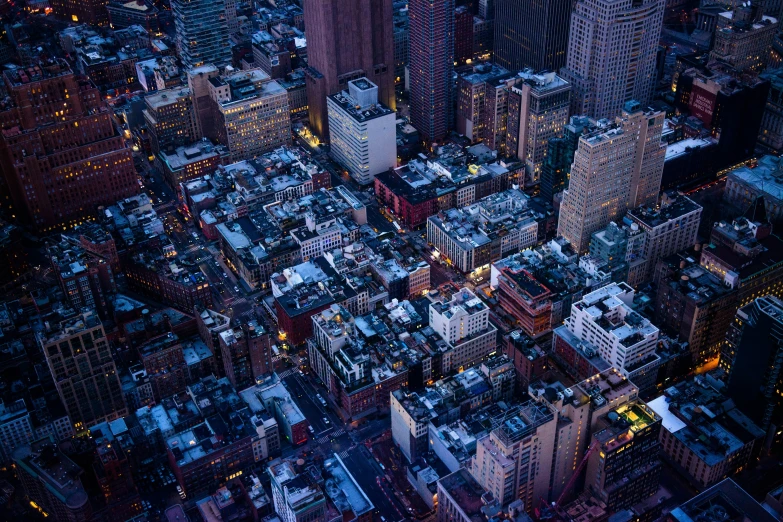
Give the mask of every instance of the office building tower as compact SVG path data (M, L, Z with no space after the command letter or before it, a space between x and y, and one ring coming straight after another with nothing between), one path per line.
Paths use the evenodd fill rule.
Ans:
M765 68L769 60L773 41L778 31L779 24L777 18L763 15L764 4L747 2L737 5L733 10L720 13L717 17L713 48L710 54L711 59L723 62L740 71L759 73Z
M211 128L201 127L206 136L227 147L232 161L251 159L263 153L292 143L288 97L287 91L260 69L251 69L217 76L209 80L210 103L212 107L213 119Z
M53 0L50 4L54 15L63 20L77 24L85 24L95 26L104 26L109 24L109 17L106 0Z
M18 217L25 218L38 231L43 232L75 225L92 216L99 206L112 204L118 200L137 194L139 190L131 152L115 129L112 113L105 106L97 89L88 79L77 77L64 61L54 59L28 67L9 70L2 73L10 100L0 111L0 165Z
M664 520L668 522L691 522L700 518L711 520L724 518L724 514L740 520L751 520L755 522L774 522L780 519L771 513L763 506L730 478L726 478L721 482L704 491L672 510Z
M723 346L719 365L727 372L727 394L743 412L751 418L766 434L764 445L768 448L780 443L783 438L783 399L779 392L783 387L783 373L780 368L783 363L783 301L774 296L758 297L749 304L739 309L727 335L726 342Z
M410 117L412 125L418 130L423 142L433 142L444 138L452 126L453 75L454 53L454 0L412 0L409 5L410 59L409 63L410 87Z
M716 276L693 259L690 249L677 254L661 259L657 264L654 281L657 291L655 302L655 321L660 327L676 333L681 341L687 341L694 365L702 364L719 354L729 327L734 318L738 306L736 289L727 286Z
M557 422L553 408L545 403L532 400L520 407L517 414L508 418L497 428L476 442L476 455L472 461L470 472L479 484L494 496L500 505L506 505L515 500L522 499L529 508L539 503L539 499L548 497L554 452L555 437Z
M559 71L566 63L569 41L569 31L571 23L572 0L543 0L543 2L532 2L525 0L494 0L494 52L495 62L501 66L514 71L529 68L536 70Z
M474 17L472 12L468 6L463 5L455 8L454 41L454 60L457 65L463 65L473 58L473 54L474 42L473 38L474 24Z
M193 109L193 103L191 92L186 88L156 91L144 97L145 108L142 114L150 136L150 140L153 153L170 152L181 146L188 145L197 140L196 114Z
M119 378L102 323L93 312L86 312L63 322L59 325L53 325L52 331L42 332L39 336L39 340L60 397L76 430L80 431L103 421L110 421L128 414Z
M650 497L659 489L661 471L659 434L661 429L662 418L640 401L625 404L599 418L594 426L585 478L585 488L605 504L609 512L615 512L632 506Z
M22 485L25 495L43 511L54 520L66 522L86 522L92 519L93 514L88 494L84 488L80 476L84 471L59 449L53 439L44 438L18 448L13 457L18 478Z
M625 213L627 209L655 203L658 195L665 157L665 147L661 143L664 113L652 111L642 111L636 103L628 102L621 118L617 118L614 124L581 136L571 169L569 188L564 191L558 227L558 233L570 242L576 251L581 253L587 251L591 235Z
M226 0L172 0L171 7L173 12L176 32L176 47L184 68L189 69L207 64L212 64L220 68L231 64L232 59L226 10L227 10Z
M240 328L229 329L219 334L219 351L221 355L223 366L226 376L235 388L240 389L255 383L256 379L265 375L272 371L272 359L269 335L262 326L255 321L245 324Z
M220 75L219 69L215 65L209 64L187 70L187 76L188 88L191 94L193 109L196 125L196 136L199 138L205 136L208 130L213 128L214 124L214 114L211 97L210 80Z
M308 63L307 90L310 127L313 133L324 138L328 138L327 96L341 92L349 81L364 77L379 87L379 100L393 111L396 107L394 86L395 74L394 32L392 0L315 0L304 3L304 19L307 30Z
M569 108L570 84L551 71L537 74L526 71L520 74L521 78L510 87L508 106L508 117L506 147L507 153L516 157L525 162L526 168L525 184L537 184L540 180L541 170L548 151L548 141L560 135L568 119Z
M618 116L627 100L636 100L644 104L650 100L657 77L656 58L658 43L662 28L665 0L579 0L572 15L567 62L561 73L572 85L572 114L583 114L597 119Z
M626 218L636 225L644 234L644 242L640 254L642 259L637 259L629 271L627 282L633 287L652 279L655 268L659 260L695 245L702 212L702 207L683 195L678 195L671 199L666 193L662 198L659 208L640 207L630 210Z
M387 171L396 166L396 116L394 111L378 102L378 87L365 78L348 82L348 89L339 94L330 95L327 100L329 125L331 140L331 154L342 166L346 167L351 176L362 185L373 182L375 174Z
M554 196L567 188L575 152L578 147L580 137L586 130L593 128L589 118L577 116L571 116L569 122L563 126L561 137L550 139L547 146L547 153L541 169L540 184L540 194L548 201L552 201Z
M464 135L473 142L482 142L492 149L498 150L501 154L505 154L506 129L508 118L509 85L516 81L516 75L501 67L488 63L482 63L474 66L471 71L459 74L457 80L455 126L457 132Z

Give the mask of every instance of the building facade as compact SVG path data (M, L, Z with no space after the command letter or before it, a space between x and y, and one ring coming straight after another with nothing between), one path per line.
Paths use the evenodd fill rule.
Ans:
M583 114L597 119L614 117L620 114L624 104L633 99L645 104L650 101L657 78L656 59L659 38L662 29L665 0L646 0L639 2L628 0L582 0L577 2L572 12L568 54L565 68L560 72L572 85L571 114Z
M394 110L396 106L394 86L395 59L394 48L394 32L392 0L381 0L370 2L363 0L326 0L315 2L307 2L304 6L304 20L307 31L308 56L307 89L310 129L317 135L328 139L328 123L327 96L340 92L348 81L364 77L379 87L379 99L387 107Z
M410 86L410 117L412 125L418 130L423 141L432 142L444 138L452 126L453 115L452 106L453 87L452 78L454 59L454 15L455 5L453 0L412 0L409 4L409 31L410 49L409 64Z
M376 174L387 171L396 166L396 114L378 101L378 87L365 78L348 82L348 90L338 94L330 95L327 100L328 116L331 141L331 155L342 165L346 167L353 178L362 185L372 183Z

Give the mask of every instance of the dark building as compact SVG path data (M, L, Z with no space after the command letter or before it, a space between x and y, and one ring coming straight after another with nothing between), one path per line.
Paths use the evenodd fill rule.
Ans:
M542 169L540 180L540 194L547 201L551 202L554 196L567 188L570 171L575 152L578 147L579 138L590 124L588 119L584 117L572 116L569 123L563 127L563 136L549 140L547 154Z
M637 402L623 405L599 418L595 424L585 480L585 489L590 490L594 496L604 502L609 512L615 512L632 506L651 496L658 490L661 470L659 435L661 427L661 418L643 403Z
M774 522L777 518L760 505L753 497L739 486L732 479L728 478L704 491L673 510L664 518L665 522L690 522L696 520L751 520L755 522Z
M392 0L308 0L304 6L304 18L307 31L308 65L307 78L307 94L311 130L319 136L328 137L328 124L326 98L345 89L348 81L365 77L379 87L379 101L391 109L395 109L394 70L395 71Z
M285 335L288 342L292 347L302 344L313 335L312 316L324 310L334 303L334 299L328 292L321 290L316 286L304 285L275 299L275 308L279 330Z
M538 2L527 0L495 0L494 36L494 49L495 63L511 71L517 71L528 67L538 71L544 70L557 71L565 65L568 48L568 40L571 22L572 0L545 0Z
M675 107L699 121L689 121L685 130L685 137L698 136L704 132L718 140L718 147L713 150L712 171L701 173L706 177L721 169L732 166L749 157L753 154L764 114L770 86L770 82L755 75L740 75L727 66L711 62L708 66L697 66L686 69L676 78ZM671 179L667 179L667 184L671 183Z
M108 3L107 7L110 25L115 29L120 29L128 27L132 25L139 25L151 33L158 33L160 30L158 19L158 9L151 3L146 0L125 1L119 0L113 0Z
M104 26L108 24L109 20L106 0L52 0L50 4L52 8L54 15L60 19L79 24L84 24L94 26Z
M100 93L88 79L76 76L64 61L50 60L33 66L5 71L3 75L10 102L0 106L0 164L18 216L26 218L37 231L48 231L78 224L95 213L98 206L110 204L138 193L139 189L131 151L115 128L112 115L101 99Z
M474 41L473 37L474 23L474 18L472 13L468 7L463 5L455 8L454 39L454 61L459 65L463 65L473 58L473 53Z
M110 442L104 441L97 446L93 466L93 470L104 497L110 519L118 520L127 519L141 512L142 510L141 500L133 479L130 462L126 450L129 454L132 448L124 449L119 441L115 440Z
M779 444L783 438L780 427L783 423L783 399L778 392L783 386L783 373L780 368L783 363L783 301L773 296L766 296L757 299L737 311L736 317L730 328L721 354L720 365L728 375L728 395L740 409L766 432L765 446L768 448L775 444Z
M81 482L82 469L59 450L52 439L44 438L18 448L13 455L17 475L27 497L56 521L69 522L84 522L92 520L92 509L88 495Z
M725 286L721 280L701 266L694 258L698 258L698 252L685 251L665 258L658 262L654 277L657 290L655 301L655 325L688 344L694 364L700 364L718 355L738 305L736 289Z
M272 364L271 347L268 333L258 324L254 322L244 325L240 328L229 329L219 334L219 347L226 376L235 388L242 389L253 384L257 378L272 371Z
M423 141L430 143L444 138L452 126L453 114L452 102L453 98L454 39L455 32L454 27L454 0L410 0L409 5L409 35L410 45L409 70L410 92L410 117L412 125L417 129Z

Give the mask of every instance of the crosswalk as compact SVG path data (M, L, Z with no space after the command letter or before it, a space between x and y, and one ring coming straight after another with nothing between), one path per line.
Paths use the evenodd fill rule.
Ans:
M350 450L345 450L339 453L338 454L341 459L345 459L348 457Z
M330 441L332 439L341 435L345 433L345 429L341 428L331 433L330 434L322 436L317 439L318 444L323 444Z
M282 372L278 373L278 375L281 380L286 378L293 374L297 371L297 367L294 367L287 369Z

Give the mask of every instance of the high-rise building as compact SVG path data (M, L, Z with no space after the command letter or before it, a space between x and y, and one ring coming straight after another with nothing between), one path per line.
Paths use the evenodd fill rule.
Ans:
M572 17L566 66L561 73L572 85L572 114L584 114L597 119L618 116L626 101L637 100L643 104L650 100L657 77L656 58L658 43L662 28L665 0L581 0L576 3Z
M136 194L139 190L131 152L115 129L111 111L107 110L97 89L88 79L76 76L64 61L50 60L30 67L8 70L3 73L6 88L11 100L0 113L2 132L0 136L0 169L4 174L17 214L25 217L36 230L45 231L77 224L94 213L99 205L107 205Z
M627 280L631 286L636 286L643 282L651 280L657 263L661 259L688 248L696 243L702 208L684 195L678 195L672 199L665 193L661 200L660 207L656 208L641 207L630 210L626 218L638 225L644 236L644 241L641 252L641 258L630 267Z
M188 145L197 139L196 116L190 91L186 88L161 90L144 97L145 106L143 117L150 135L152 150L157 155L160 151L170 152L180 146Z
M95 26L106 26L109 22L109 15L107 9L107 0L53 0L51 3L52 10L55 16L61 19L78 24L85 24Z
M520 74L520 80L515 82L510 88L508 106L508 116L506 150L509 155L514 155L526 163L526 186L528 181L536 185L540 180L541 170L548 151L548 141L562 134L563 128L568 121L569 107L570 85L552 71L536 74L526 71Z
M761 72L765 67L770 57L773 40L778 31L778 20L773 17L764 15L763 10L764 3L757 4L748 2L736 6L733 10L720 13L717 17L713 48L710 54L710 58L724 62L741 71Z
M585 480L585 487L591 491L594 496L606 504L608 512L615 512L629 507L650 497L658 490L661 470L659 436L662 420L656 413L641 402L630 402L614 410L599 418L593 429L591 448L596 448L589 454Z
M765 446L779 445L783 436L783 399L779 392L783 387L783 373L780 368L783 363L783 301L773 296L759 297L746 306L739 309L727 335L727 339L722 349L720 365L728 375L727 395L735 402L738 407L766 432Z
M532 2L525 0L495 0L494 5L494 31L494 57L497 64L511 70L530 68L537 70L557 71L565 65L569 42L569 30L571 22L572 0L545 0L541 2Z
M540 193L548 201L552 201L553 197L567 188L575 152L578 147L580 137L586 129L592 125L588 117L571 116L570 120L563 128L561 137L549 139L546 157L541 168L540 185Z
M84 488L80 477L83 471L80 467L58 449L52 438L44 438L18 448L13 455L17 475L26 496L54 520L66 522L86 522L92 519L92 509L87 492Z
M226 146L229 150L232 161L244 160L292 143L288 97L287 91L260 69L251 69L217 76L209 80L210 103L213 114L213 126L209 128L201 127L206 136Z
M506 505L515 500L522 499L529 509L538 504L539 499L548 497L554 452L555 435L557 423L553 408L545 403L532 400L520 407L517 415L511 416L489 434L476 442L476 453L470 471L480 485L494 496L500 505Z
M206 64L187 71L188 86L191 96L196 123L196 134L199 138L204 136L207 130L212 128L214 124L214 116L211 103L210 90L210 79L220 76L220 70L213 64Z
M307 30L308 65L307 88L310 128L317 135L328 138L327 96L337 93L344 89L348 81L365 77L379 87L379 100L393 111L396 107L394 85L395 75L394 30L392 0L315 0L304 3L304 19Z
M418 130L424 142L433 142L444 138L452 126L453 75L454 57L454 0L411 0L409 4L409 26L410 52L409 65L410 87L410 117L412 125Z
M239 328L229 329L219 334L219 350L222 357L223 367L226 375L235 388L241 388L251 385L258 378L272 371L272 357L269 336L262 326L253 321Z
M39 340L60 397L77 431L90 427L100 422L113 420L128 414L119 377L102 323L93 312L86 312L63 322L59 325L53 325L52 331L39 333Z
M327 100L332 155L339 163L347 168L351 176L359 183L364 185L372 182L375 175L396 167L396 116L394 111L378 102L378 87L367 79L362 78L348 83L348 89L339 94L330 95Z
M455 12L454 39L454 60L457 65L463 65L473 58L473 52L474 42L473 38L474 22L474 17L471 10L467 5L456 7Z
M655 203L659 192L665 157L665 147L661 143L664 113L650 110L641 111L638 104L629 102L621 117L609 128L603 126L591 133L581 136L571 169L569 187L564 193L557 232L570 242L576 251L581 253L587 251L591 235L625 213L627 209Z
M178 53L185 69L189 69L206 64L213 64L219 68L231 64L232 57L229 39L229 31L226 13L227 9L226 0L172 0L171 5L174 16L176 35L176 44Z

